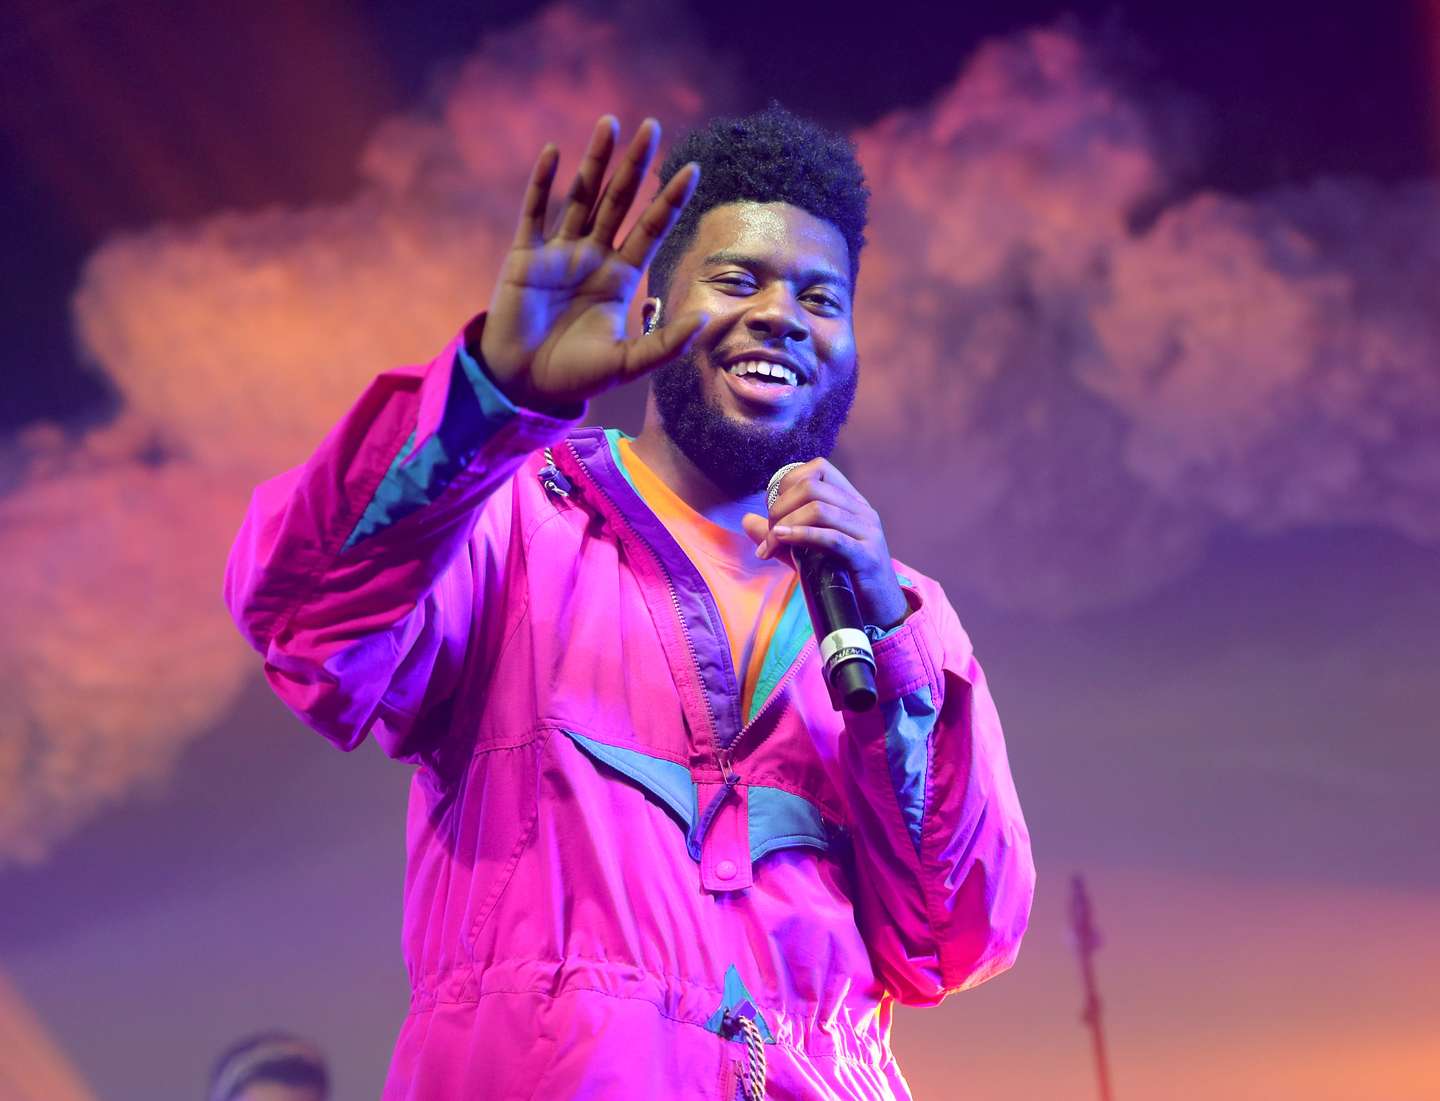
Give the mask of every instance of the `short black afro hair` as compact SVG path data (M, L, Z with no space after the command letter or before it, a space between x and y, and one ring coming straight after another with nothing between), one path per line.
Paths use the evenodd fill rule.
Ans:
M686 134L669 152L658 171L662 188L686 163L698 162L701 172L697 189L649 266L648 293L664 298L680 258L693 243L702 215L716 207L740 201L789 203L835 226L848 245L851 286L855 285L867 219L869 192L851 141L793 114L774 101L763 111L744 118L719 118Z

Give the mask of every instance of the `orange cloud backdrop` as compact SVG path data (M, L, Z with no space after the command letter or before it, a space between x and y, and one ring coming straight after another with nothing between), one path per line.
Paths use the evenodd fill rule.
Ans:
M1248 202L1202 194L1165 210L1148 229L1131 229L1132 212L1165 191L1166 175L1139 110L1113 90L1074 37L1044 30L984 46L936 104L890 117L855 137L874 188L874 219L857 308L865 372L846 457L863 487L887 501L892 541L920 566L1005 604L1056 614L1128 600L1184 572L1219 525L1257 531L1363 520L1432 540L1440 530L1440 390L1433 301L1440 269L1440 202L1433 184L1388 191L1336 181ZM254 483L300 461L373 374L395 364L425 359L486 299L531 157L544 139L558 139L570 165L597 113L615 111L630 129L647 113L680 127L726 103L725 70L693 45L660 38L652 25L606 23L563 7L487 43L464 68L435 115L396 117L380 127L363 158L363 189L346 204L229 215L117 237L91 257L73 304L81 346L124 395L117 421L73 444L55 430L33 429L7 463L24 474L0 508L0 858L32 860L94 811L163 776L181 747L222 713L256 663L230 628L218 596L222 558Z
M1231 877L1114 869L1087 876L1106 941L1096 957L1117 1100L1150 1101L1432 1101L1440 1088L1435 1039L1440 1016L1433 993L1440 984L1440 899L1422 892L1267 882ZM1081 997L1077 966L1063 939L1067 878L1042 867L1041 888L1024 949L1014 970L935 1009L898 1011L893 1046L918 1101L1050 1101L1096 1097L1088 1037L1080 1021Z

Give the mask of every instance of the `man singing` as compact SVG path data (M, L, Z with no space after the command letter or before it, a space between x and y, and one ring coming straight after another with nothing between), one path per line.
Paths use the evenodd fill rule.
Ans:
M386 1099L890 1099L910 1096L888 1045L893 1002L927 1006L1010 965L1027 921L1034 871L996 713L969 641L939 585L891 561L877 513L826 458L854 398L858 368L851 314L869 195L850 143L774 107L749 119L717 121L683 139L661 167L661 190L622 242L615 241L658 147L659 126L647 120L604 185L619 126L602 118L561 208L547 219L559 153L548 145L538 158L491 305L428 365L380 375L306 464L259 487L228 564L227 600L279 696L308 723L345 750L373 734L389 755L413 763L403 937L414 1000L397 1042ZM860 713L834 709L789 547L821 548L844 561L873 647L878 704ZM577 426L589 397L654 370L644 426L638 437ZM648 264L645 336L625 337L625 316ZM792 462L774 501L766 506L770 475Z

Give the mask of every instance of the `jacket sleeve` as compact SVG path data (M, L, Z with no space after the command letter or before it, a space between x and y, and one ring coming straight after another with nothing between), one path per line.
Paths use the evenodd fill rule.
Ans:
M306 464L258 486L230 555L225 578L226 601L242 633L265 658L265 674L274 691L301 719L344 749L354 749L372 730L388 754L406 759L423 760L433 735L420 720L448 698L458 680L475 616L497 602L511 524L511 494L495 492L533 451L556 442L575 422L515 408L465 349L463 334L426 367L401 368L378 376ZM483 315L468 330L473 347Z
M888 989L904 1004L934 1005L948 993L980 983L1013 964L1028 918L1035 879L1029 839L1012 780L998 715L966 635L938 584L906 585L913 610L903 624L876 643L878 705L864 713L845 712L844 779L851 814L857 876L857 919Z

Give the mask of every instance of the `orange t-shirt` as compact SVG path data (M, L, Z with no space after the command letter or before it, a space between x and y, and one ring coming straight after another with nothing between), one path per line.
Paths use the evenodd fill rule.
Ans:
M704 578L717 603L728 638L734 667L741 678L743 713L748 715L759 673L777 625L796 587L795 572L781 561L757 559L753 542L747 534L726 529L696 512L659 479L636 455L628 439L621 437L618 445L621 458L637 492L670 532Z

